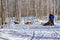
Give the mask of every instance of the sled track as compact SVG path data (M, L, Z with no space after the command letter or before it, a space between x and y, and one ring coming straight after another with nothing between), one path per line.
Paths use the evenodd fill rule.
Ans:
M21 32L20 30L22 30L21 28L20 30L14 30L14 29L0 29L0 31L1 33L9 34L9 35L12 35L17 37L18 36L19 38L22 37L22 38L24 37L24 38L27 38L30 37L30 40L33 40L33 39L53 39L53 40L60 40L60 32L58 30L40 30L38 29L38 30L34 30L32 29L32 30L25 30ZM19 36L18 35L19 35ZM6 39L6 38L5 38Z

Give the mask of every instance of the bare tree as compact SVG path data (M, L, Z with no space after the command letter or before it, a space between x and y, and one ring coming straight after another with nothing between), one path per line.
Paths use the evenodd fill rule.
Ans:
M20 18L19 7L19 2L18 1L20 0L15 0L15 17L16 21L14 22L19 23L20 22Z
M6 0L1 0L1 20L2 24L1 22L2 25L5 24L6 16Z

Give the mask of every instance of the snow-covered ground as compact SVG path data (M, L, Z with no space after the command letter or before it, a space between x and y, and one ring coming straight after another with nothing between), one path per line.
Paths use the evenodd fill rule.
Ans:
M33 17L34 18L30 17L29 19L29 16L27 20L26 17L24 18L22 18L21 22L18 24L14 24L14 21L16 21L11 19L10 17L9 22L6 26L5 24L3 29L0 29L0 40L60 40L60 20L56 21L54 26L44 26L40 23L43 22L43 21L37 19ZM26 25L23 23L27 21L25 20L30 21L34 23L31 25ZM14 19L14 18L13 17L13 19ZM44 22L45 22L45 21L44 20Z

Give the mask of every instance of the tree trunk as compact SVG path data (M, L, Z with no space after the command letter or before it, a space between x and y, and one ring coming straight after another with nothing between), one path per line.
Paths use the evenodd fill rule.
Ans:
M6 0L1 0L1 23L2 25L5 24L6 16Z

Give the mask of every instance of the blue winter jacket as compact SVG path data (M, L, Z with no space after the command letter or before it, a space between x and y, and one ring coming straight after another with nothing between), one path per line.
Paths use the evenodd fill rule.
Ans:
M54 15L50 15L49 18L52 22L54 19Z

